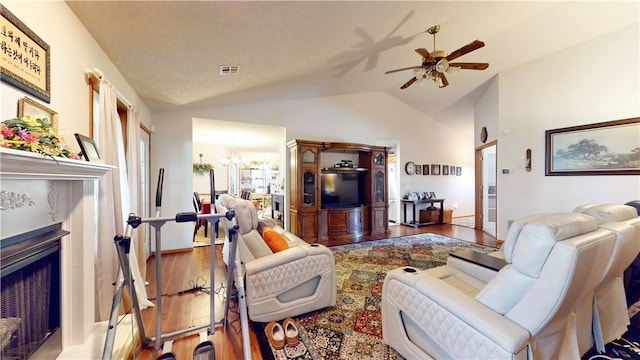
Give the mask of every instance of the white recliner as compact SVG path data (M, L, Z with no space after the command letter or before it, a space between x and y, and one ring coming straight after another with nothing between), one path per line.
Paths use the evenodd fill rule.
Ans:
M336 302L336 277L334 256L328 248L319 244L309 244L293 234L277 226L271 227L286 240L288 248L274 253L261 236L259 228L265 224L259 221L255 206L252 202L223 193L215 203L219 212L224 213L229 209L235 209L238 231L237 256L240 260L246 283L246 302L250 319L254 321L263 322L277 321L330 306L334 306ZM226 239L223 251L224 262L228 264L228 239ZM229 223L222 222L224 229L228 232Z
M635 208L626 205L616 204L586 204L576 208L573 212L584 213L594 217L598 222L599 226L613 231L616 235L616 240L613 251L599 284L593 295L593 300L586 297L576 310L576 321L579 325L578 346L581 353L595 345L598 351L603 352L605 344L615 339L624 333L630 323L627 309L628 305L625 300L626 296L623 281L623 273L640 252L640 219ZM448 257L447 266L426 270L432 275L451 283L453 278L477 289L476 293L491 279L495 276L497 272L454 257ZM504 252L515 246L521 229L527 223L549 213L532 215L515 220L511 225L504 244L500 250L488 254L497 258L504 259ZM590 301L594 302L595 306L589 306ZM590 328L588 321L593 321ZM592 309L593 315L589 313Z
M600 227L613 231L617 235L612 255L609 260L600 282L594 294L593 333L596 347L599 352L603 352L605 344L612 341L626 332L629 324L628 307L624 285L623 276L624 271L640 253L640 219L635 208L627 205L613 204L604 204L598 205L590 204L577 207L574 211L592 216L598 221Z
M507 265L488 281L476 296L471 296L426 271L416 271L412 268L399 268L388 273L383 286L382 305L383 337L385 342L406 358L524 359L533 357L539 359L580 358L583 350L579 343L580 329L586 323L590 330L592 308L582 309L592 304L591 300L614 247L615 235L612 231L598 227L596 219L588 215L572 213L543 214L524 223L513 243L503 249ZM577 316L578 311L587 317Z

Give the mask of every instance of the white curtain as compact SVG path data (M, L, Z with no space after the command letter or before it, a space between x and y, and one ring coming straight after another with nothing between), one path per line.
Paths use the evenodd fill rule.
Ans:
M100 321L107 320L110 314L114 290L113 283L117 277L118 267L118 259L113 239L116 234L125 234L126 220L130 212L137 210L137 186L133 191L129 192L127 168L120 120L117 111L117 92L111 83L101 76L100 80L99 103L99 115L97 131L94 135L102 159L107 164L116 166L116 168L102 177L99 182L99 197L98 201L99 211L98 243L96 245L95 263L96 291L96 319ZM143 278L140 275L136 253L137 231L133 231L132 236L133 245L131 248L130 261L140 308L154 305L148 300ZM137 139L128 147L137 153ZM132 166L133 173L137 173L137 166ZM132 178L137 180L137 175Z
M130 192L130 197L131 211L140 216L144 213L142 207L142 187L140 169L141 160L140 157L140 136L141 130L140 126L141 120L141 115L134 107L130 107L127 125L127 149L126 153L127 167L127 176ZM136 256L131 258L137 260L138 266L135 270L141 278L145 278L146 270L146 259L144 255L144 226L140 226L132 235L133 242ZM146 296L146 288L138 289L139 283L135 290L140 294L144 293Z

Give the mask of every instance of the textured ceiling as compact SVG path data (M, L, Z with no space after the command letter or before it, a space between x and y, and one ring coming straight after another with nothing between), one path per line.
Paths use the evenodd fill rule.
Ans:
M152 112L189 107L205 107L375 91L384 91L428 115L436 116L449 107L462 101L474 101L473 91L499 72L612 31L638 21L638 2L590 1L586 2L464 1L426 1L416 2L394 1L308 1L304 2L276 1L67 1L69 6L108 55ZM413 76L410 71L385 75L384 71L420 64L421 58L413 50L422 47L433 50L432 37L424 31L434 24L442 25L437 40L438 49L450 52L476 39L484 41L487 46L457 59L466 62L473 61L490 62L486 71L461 70L442 90L430 83L400 91L399 86ZM219 65L240 65L240 74L223 76L218 73Z

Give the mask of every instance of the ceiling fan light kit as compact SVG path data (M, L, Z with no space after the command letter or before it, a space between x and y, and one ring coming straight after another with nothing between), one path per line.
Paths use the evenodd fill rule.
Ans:
M455 63L449 62L455 59L484 46L484 41L476 40L454 51L448 55L445 51L437 50L436 43L436 35L440 28L438 24L427 29L427 33L433 35L433 51L430 52L423 48L414 50L423 58L421 65L391 70L384 73L387 74L408 70L413 70L415 76L402 85L400 89L405 89L417 81L421 86L426 78L433 81L441 88L448 86L449 82L445 74L456 75L460 69L475 70L484 70L488 67L489 63Z

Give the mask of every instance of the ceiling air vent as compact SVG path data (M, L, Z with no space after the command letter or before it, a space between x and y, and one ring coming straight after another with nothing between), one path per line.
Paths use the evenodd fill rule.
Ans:
M239 73L239 65L223 65L221 66L220 67L220 75L224 75L237 74Z

